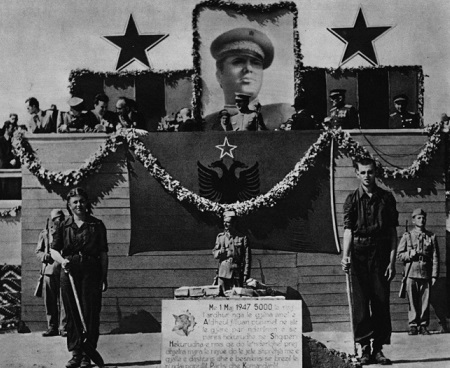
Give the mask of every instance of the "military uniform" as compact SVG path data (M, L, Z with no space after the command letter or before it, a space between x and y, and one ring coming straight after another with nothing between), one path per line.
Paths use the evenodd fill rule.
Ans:
M242 286L245 280L250 277L251 259L251 251L247 237L236 234L231 234L228 230L217 234L215 246L213 250L213 254L214 258L219 260L217 275L220 278L224 279L235 286Z
M79 115L75 116L70 112L61 112L58 114L57 129L57 133L65 133L88 132L93 132L96 124L96 120L90 116L87 112L83 112Z
M430 282L432 278L437 278L439 273L439 251L436 237L432 232L425 230L421 231L418 227L404 234L399 244L397 258L405 263L406 267L410 267L406 282L406 286L409 302L409 307L408 318L410 327L427 327L429 323L429 304Z
M311 114L310 115L306 109L301 109L296 112L296 113L292 115L291 130L312 130L317 129L314 119Z
M249 131L266 130L261 114L255 111L251 111L247 113L239 113L231 118L231 124L232 130L237 131L237 130L242 131Z
M50 255L50 243L51 229L43 229L39 235L36 251L37 256L42 264L41 274L43 275L43 294L48 326L47 336L57 335L59 329L61 334L64 334L66 329L66 315L62 300L61 293L60 282L61 264L53 260Z
M262 105L260 111L265 125L268 130L273 130L278 129L280 125L288 120L295 112L294 108L289 103L276 103L274 104ZM220 123L220 111L218 111L205 116L205 131L222 131L224 130ZM228 111L231 117L239 113L235 106L227 105L224 108ZM249 107L250 109L254 109L254 105L259 102L256 100L250 102Z
M329 123L331 127L335 128L342 127L342 129L354 129L359 127L359 121L358 114L356 110L353 106L349 104L345 104L344 106L340 107L334 107L330 109L330 119Z
M395 112L390 115L389 120L389 129L415 129L420 128L420 120L418 115L410 112L401 113Z

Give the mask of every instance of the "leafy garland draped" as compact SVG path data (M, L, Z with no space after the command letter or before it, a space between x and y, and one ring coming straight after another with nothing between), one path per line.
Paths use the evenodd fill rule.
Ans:
M104 159L111 153L116 151L119 146L125 144L148 171L163 187L167 191L176 197L178 201L193 204L199 211L213 213L219 217L227 210L234 210L238 216L247 215L261 208L273 207L279 200L286 197L294 188L302 175L315 165L317 156L330 146L332 139L336 142L339 150L353 160L372 156L367 150L352 138L349 133L340 129L325 129L288 174L268 192L246 201L229 204L221 204L204 198L184 187L176 180L160 165L158 161L139 139L139 133L134 129L122 129L106 139L105 143L77 169L62 171L51 171L43 167L33 151L28 141L20 132L13 137L13 146L23 166L27 167L30 172L40 179L52 183L58 183L65 186L75 186L89 176L97 172L100 168ZM436 123L423 129L430 137L413 163L408 167L404 169L384 167L377 162L385 178L398 178L409 179L417 177L420 171L424 166L428 165L438 150L444 134L442 130L442 123Z

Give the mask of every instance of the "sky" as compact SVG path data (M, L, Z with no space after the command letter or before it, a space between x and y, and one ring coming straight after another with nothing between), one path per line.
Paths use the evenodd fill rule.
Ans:
M0 0L0 11L0 120L6 120L10 112L17 112L21 121L28 120L24 101L31 96L37 97L44 109L55 103L61 110L66 110L69 96L68 77L71 70L77 68L88 68L94 71L115 71L119 50L101 36L123 35L129 18L132 13L139 32L145 34L170 34L167 38L147 53L152 69L171 70L192 68L192 10L200 0L16 0L12 1ZM412 0L295 0L298 10L298 28L305 66L338 67L346 46L326 29L333 27L352 27L361 6L368 26L389 26L393 27L374 42L375 51L380 65L422 65L425 73L425 97L424 116L426 125L436 121L442 112L450 113L450 41L450 28L448 24L450 17L450 2L443 0L416 1ZM358 55L343 67L366 66L370 65ZM128 69L143 69L139 63L132 63ZM255 4L272 2L262 0L248 1Z

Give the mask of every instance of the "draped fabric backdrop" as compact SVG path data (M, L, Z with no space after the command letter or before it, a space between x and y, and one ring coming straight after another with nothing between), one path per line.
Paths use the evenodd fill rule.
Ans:
M231 145L238 146L232 151L235 160L246 164L249 168L258 162L261 194L266 193L289 172L311 144L316 141L319 132L292 132L254 132L178 134L162 133L150 135L144 139L146 145L160 161L163 167L185 186L194 192L199 193L198 161L205 167L220 159L220 151L215 145L222 145L226 136ZM261 209L239 220L241 230L248 233L253 248L296 251L297 252L335 252L330 206L329 174L326 165L329 160L328 153L324 153L322 161L302 178L296 189L286 198L274 207L269 209ZM163 250L186 250L213 249L216 234L221 230L221 220L215 216L202 213L190 206L179 203L156 182L139 162L132 162L130 173L131 237L130 254L148 251ZM227 155L222 162L229 168L233 160ZM246 168L235 172L235 177ZM218 174L222 175L221 170L215 169ZM226 191L232 191L231 185ZM252 143L248 143L251 137Z

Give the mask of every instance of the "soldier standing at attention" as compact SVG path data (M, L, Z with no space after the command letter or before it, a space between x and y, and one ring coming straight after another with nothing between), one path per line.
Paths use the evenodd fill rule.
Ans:
M345 103L345 97L346 89L334 89L330 91L329 97L332 102L332 107L330 110L330 116L325 119L325 124L331 126L329 127L337 128L341 127L343 129L354 129L359 128L359 119L358 114L355 108L351 105Z
M238 114L231 117L231 124L232 130L247 131L267 130L262 117L261 113L249 109L250 94L236 93L235 98L236 106L238 110Z
M412 221L415 226L413 230L404 234L398 246L398 260L405 262L406 287L409 303L408 321L409 325L409 335L416 335L419 333L423 335L430 335L427 328L429 324L429 298L431 286L435 284L439 273L439 251L436 236L431 232L425 229L426 223L426 213L422 209L418 208L412 212Z
M42 263L43 287L43 294L48 326L48 330L41 335L45 337L60 335L64 337L67 335L66 328L66 315L61 296L60 282L61 264L53 260L50 254L50 247L52 240L52 234L60 222L64 220L65 216L61 209L53 209L50 214L50 218L51 224L46 227L46 229L42 230L39 236L36 252L37 256Z
M362 350L361 365L367 365L373 362L383 365L388 365L392 362L385 357L382 351L383 345L390 343L392 329L390 314L390 282L395 276L395 264L396 260L398 215L395 199L392 194L376 185L376 162L369 157L354 163L357 177L360 181L360 187L349 194L344 204L344 225L342 269L347 273L352 270L353 289L355 293L353 322L354 320L355 341L361 345ZM371 353L371 340L373 340Z
M405 94L401 94L394 97L393 100L396 111L390 115L389 120L389 128L394 129L415 129L420 128L420 121L418 115L407 111L408 98Z
M243 287L245 281L250 277L251 263L251 251L247 236L239 233L236 228L235 223L235 212L231 211L225 211L223 221L224 231L218 234L216 238L216 243L213 252L213 257L219 261L217 275L219 284L222 293L227 290L231 290L233 286Z

